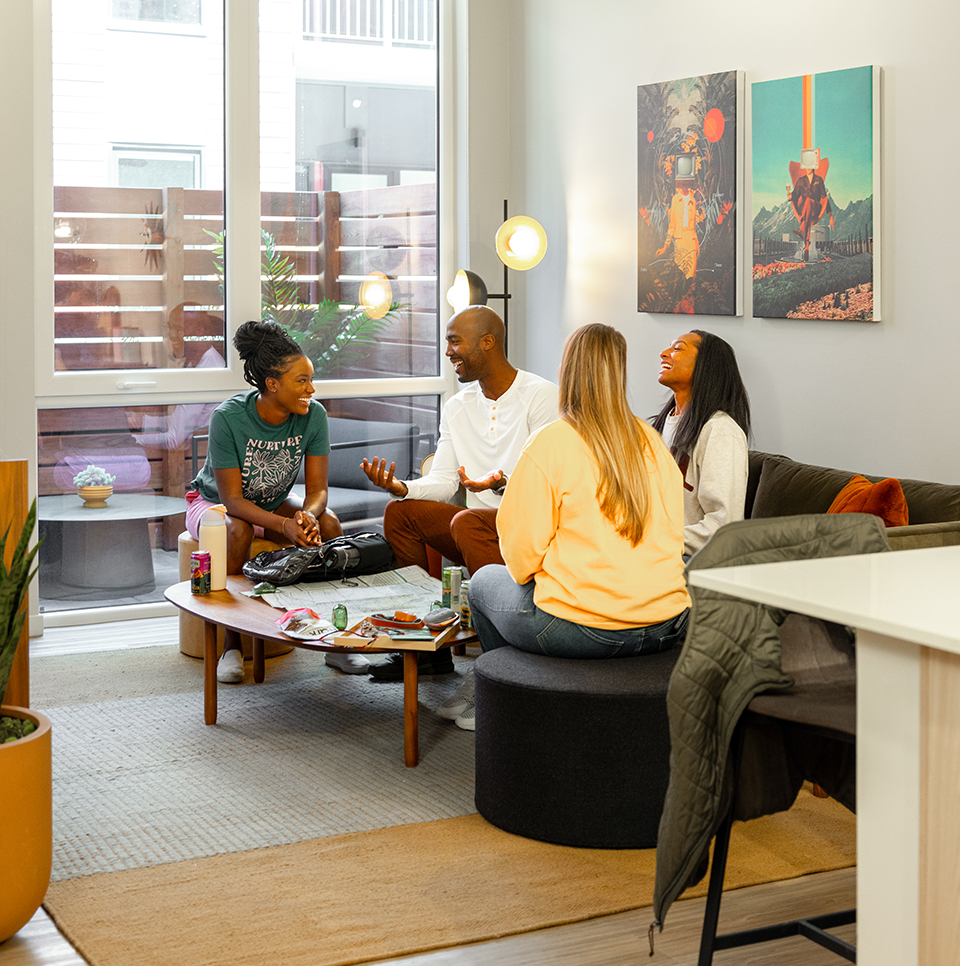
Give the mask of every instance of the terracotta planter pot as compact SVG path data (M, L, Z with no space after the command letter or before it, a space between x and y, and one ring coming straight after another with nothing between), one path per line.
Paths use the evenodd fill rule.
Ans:
M102 508L106 506L106 501L113 493L113 485L79 486L77 493L84 502L84 507L91 508Z
M26 924L41 905L49 883L52 864L52 806L51 721L42 714L25 708L3 706L0 711L3 716L32 720L38 729L27 737L14 742L0 745L0 787L3 791L3 816L0 822L0 942L6 940Z

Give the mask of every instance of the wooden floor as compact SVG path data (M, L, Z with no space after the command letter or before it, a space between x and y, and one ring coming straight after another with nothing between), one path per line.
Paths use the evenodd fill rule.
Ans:
M652 966L692 966L696 965L704 898L679 901L671 908L664 932L655 936L656 957L649 959L648 929L653 913L647 908L482 943L444 949L421 955L383 961L394 966L606 966L634 966L651 961ZM720 932L845 909L855 905L855 868L737 890L724 895ZM42 909L15 936L0 945L0 966L84 966L85 961L76 953ZM713 966L837 966L845 961L807 940L796 938L716 953ZM78 634L79 629L60 629L42 639L49 653L62 653L71 647L80 649L109 648L112 635L118 639L112 646L129 646L129 624L114 636L109 633L110 625L100 625L95 631ZM137 646L148 645L153 627L162 635L170 632L161 622L138 621ZM839 937L855 942L855 925L836 930ZM282 966L282 950L270 966Z
M656 955L650 960L647 931L653 915L648 908L528 933L489 942L439 950L431 953L379 962L405 966L628 966L650 962L655 966L695 966L704 899L689 899L673 904L664 932L655 936ZM849 908L855 904L855 869L848 869L737 890L724 896L721 917L721 931ZM28 925L0 947L0 966L84 966L84 962L41 909ZM843 960L807 940L794 938L750 947L719 952L714 956L714 966L838 966ZM855 926L839 928L835 934L854 943ZM283 966L282 950L269 966Z

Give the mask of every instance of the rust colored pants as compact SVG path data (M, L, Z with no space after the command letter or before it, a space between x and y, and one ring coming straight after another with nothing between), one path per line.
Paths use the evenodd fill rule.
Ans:
M434 501L404 500L390 502L384 512L384 533L394 552L398 568L415 564L439 578L441 564L439 557L446 557L456 565L463 565L472 574L486 564L503 564L496 525L496 509L467 509L454 505ZM437 552L432 561L427 548Z

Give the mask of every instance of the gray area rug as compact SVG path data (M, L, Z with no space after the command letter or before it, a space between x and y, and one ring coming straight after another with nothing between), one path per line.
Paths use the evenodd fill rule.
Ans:
M242 686L220 686L218 725L203 724L202 663L161 647L45 658L33 661L32 704L53 721L54 881L301 841L321 837L474 813L474 737L432 712L463 680L459 675L428 676L420 681L420 766L410 770L403 765L402 684L375 683L365 676L346 676L324 666L322 655L301 651L267 661L266 682L255 686L249 676ZM92 680L126 699L84 703ZM457 658L459 671L466 671L471 658ZM178 693L150 693L165 690L180 685Z

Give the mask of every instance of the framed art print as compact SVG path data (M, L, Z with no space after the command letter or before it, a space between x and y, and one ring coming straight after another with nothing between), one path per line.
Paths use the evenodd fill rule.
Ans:
M638 312L739 316L742 310L737 257L741 232L738 208L738 183L740 160L739 110L743 87L743 72L731 71L638 86Z
M752 84L753 195L753 316L763 318L875 321L880 320L880 242L879 221L880 67L866 66Z

